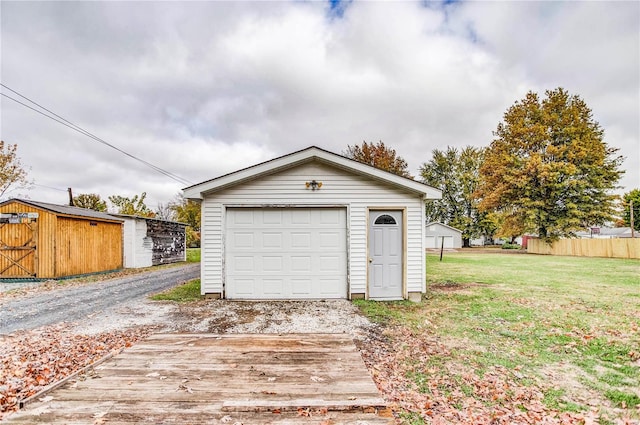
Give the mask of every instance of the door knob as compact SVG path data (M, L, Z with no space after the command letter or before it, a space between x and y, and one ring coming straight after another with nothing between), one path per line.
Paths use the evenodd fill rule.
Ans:
M373 259L371 258L369 258L369 263L372 263L373 261Z

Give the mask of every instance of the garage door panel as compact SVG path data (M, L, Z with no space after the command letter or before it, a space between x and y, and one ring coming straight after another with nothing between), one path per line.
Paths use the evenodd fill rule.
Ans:
M310 232L292 232L290 235L290 247L296 249L305 249L307 250L312 248L311 243L312 238Z
M319 220L320 224L325 225L332 225L332 226L341 224L341 216L338 211L332 210L320 210L319 213Z
M278 210L264 210L261 214L263 224L276 224L280 225L284 223L283 222L282 211Z
M234 256L232 264L232 269L236 272L253 272L255 269L255 258L252 256Z
M339 249L343 243L345 236L342 232L335 231L337 232L319 232L320 239L319 237L319 247L325 249Z
M283 293L284 289L284 280L281 278L266 278L262 280L264 292L264 295L271 296L278 296Z
M453 236L444 236L444 247L447 248L452 248L454 247L453 238L454 240Z
M249 296L255 292L255 279L239 278L235 280L235 284L236 288L235 289L236 293L240 296Z
M311 223L311 211L309 210L301 210L291 216L291 224L296 225L310 225Z
M283 264L283 256L263 256L262 259L262 271L267 272L274 272L281 273L284 271Z
M341 288L342 284L340 280L335 278L323 278L319 279L319 284L319 291L322 296L329 298L335 298L341 296Z
M342 261L342 257L337 255L332 256L321 256L319 259L319 268L318 272L323 273L335 273L340 271L344 266Z
M227 209L226 283L226 297L231 298L274 299L279 298L345 298L347 294L346 273L347 268L346 239L346 211L342 209L288 209L281 210L259 209Z
M312 259L310 255L306 256L291 256L291 271L296 272L309 272L312 267Z
M262 242L262 248L272 248L283 249L283 235L280 233L263 233Z
M234 214L232 218L233 224L247 224L251 225L254 224L254 215L250 212L252 211L242 211L238 210L236 214Z
M231 241L234 248L247 249L252 249L254 246L254 234L247 232L239 232L235 233Z
M298 296L307 297L311 295L312 281L310 278L292 278L291 281L291 291L293 296Z

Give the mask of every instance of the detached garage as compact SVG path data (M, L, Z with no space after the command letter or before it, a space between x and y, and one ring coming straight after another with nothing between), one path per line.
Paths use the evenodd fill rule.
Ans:
M425 200L440 198L440 191L424 184L366 165L316 147L306 149L183 189L185 198L202 201L201 287L203 295L220 298L239 299L305 299L360 298L387 300L410 298L418 301L425 290L424 228Z
M431 222L426 225L426 229L425 244L427 249L439 249L443 247L446 249L457 249L462 248L462 231L456 228L437 222Z

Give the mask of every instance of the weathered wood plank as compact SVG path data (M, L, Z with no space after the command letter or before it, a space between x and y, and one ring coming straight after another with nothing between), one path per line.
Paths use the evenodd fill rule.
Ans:
M350 337L339 334L309 334L315 337L308 340L301 340L287 334L277 335L254 335L251 339L238 337L234 335L215 336L201 335L178 335L176 339L161 335L148 340L148 343L143 346L136 346L131 348L132 352L158 351L167 352L167 345L184 347L184 351L192 351L194 347L205 347L210 351L220 350L229 352L240 351L254 352L267 351L279 351L283 352L292 351L319 352L340 350L338 351L357 352Z
M45 402L34 402L32 407L6 419L8 424L41 423L61 424L92 423L99 418L110 424L154 423L209 424L244 422L253 424L270 423L308 424L331 423L389 423L389 419L377 416L375 412L385 406L352 341L347 335L223 335L155 335L74 379L49 394ZM315 410L316 416L305 416Z
M194 408L193 410L177 409L168 412L151 408L132 411L128 405L123 409L117 409L118 406L114 406L107 411L100 410L81 412L70 410L60 414L42 411L39 415L28 418L15 418L11 423L18 424L52 424L83 425L97 423L103 423L111 425L148 423L168 423L198 425L203 424L211 425L241 423L256 425L269 424L286 424L295 425L299 424L312 425L331 424L362 425L391 424L390 420L385 417L379 417L374 413L352 412L309 412L311 416L305 416L307 411L280 411L280 413L266 412L219 412L213 413L201 412ZM156 407L160 409L162 405L158 402Z
M183 370L187 373L193 371L200 371L204 373L218 374L226 371L247 372L254 370L261 371L282 370L283 359L274 359L257 356L241 361L236 357L223 359L209 359L205 358L201 361L186 365L184 360L166 358L150 361L148 357L127 357L126 362L118 360L118 362L95 367L95 371L104 371L137 370L148 373L151 371L165 369L170 373L173 371L178 372ZM314 370L332 372L337 374L355 370L361 370L361 364L357 359L345 358L312 358L298 359L294 357L289 359L287 366L288 373L295 373L299 370L310 371ZM327 364L330 359L335 364ZM216 364L211 362L217 360Z
M356 406L360 404L364 406L380 406L384 404L383 399L368 392L362 392L350 391L346 393L328 393L320 390L316 391L303 391L271 394L274 392L268 390L252 392L246 390L225 392L208 390L208 391L191 388L191 393L176 388L156 389L147 391L131 389L101 388L101 392L89 391L72 391L65 388L55 391L55 397L62 400L95 402L93 401L121 400L125 399L135 401L151 401L161 399L166 402L183 402L212 403L221 402L228 398L247 400L260 398L269 402L282 401L288 401L292 407L307 406L328 407L333 405L348 406ZM296 400L315 400L315 402L292 402Z

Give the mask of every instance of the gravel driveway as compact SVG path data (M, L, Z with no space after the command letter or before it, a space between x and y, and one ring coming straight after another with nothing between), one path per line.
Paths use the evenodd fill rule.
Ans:
M159 292L200 276L200 264L189 264L178 266L85 285L33 294L14 299L10 299L0 304L0 334L6 334L19 330L26 330L64 322L78 322L90 332L91 323L96 323L101 327L112 325L114 329L143 324L152 324L158 315L167 314L174 309L168 305L160 305L152 315L147 315L144 306L150 304L146 299L149 294ZM110 322L113 315L121 317L122 321L117 323Z
M105 281L23 295L0 302L0 335L63 323L69 325L77 334L96 334L143 326L152 326L156 332L207 333L347 333L357 338L366 332L371 324L349 300L282 301L251 301L203 300L184 304L149 300L147 295L162 291L188 280L199 277L200 264L187 264Z

